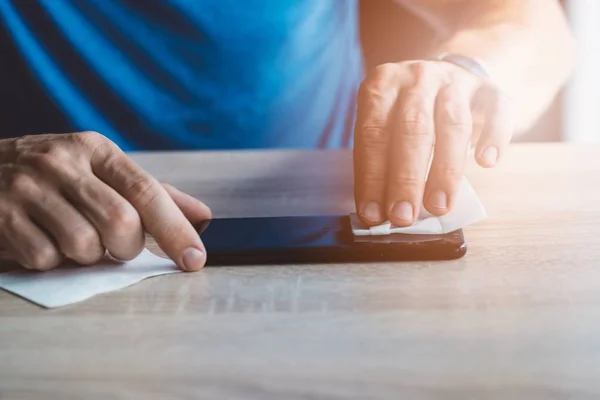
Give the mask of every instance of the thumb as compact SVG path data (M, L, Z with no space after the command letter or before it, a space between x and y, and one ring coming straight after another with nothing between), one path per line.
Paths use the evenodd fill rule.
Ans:
M175 203L177 205L184 215L192 224L196 224L212 218L212 213L209 207L199 200L188 194L181 191L170 184L162 182L162 185Z

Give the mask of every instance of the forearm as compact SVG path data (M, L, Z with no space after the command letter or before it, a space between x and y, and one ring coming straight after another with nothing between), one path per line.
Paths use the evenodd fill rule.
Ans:
M515 103L517 114L517 131L521 132L529 128L547 108L570 74L574 57L574 42L558 1L550 0L397 0L428 23L437 31L439 39L431 55L446 52L456 53L480 59L485 63L492 79Z

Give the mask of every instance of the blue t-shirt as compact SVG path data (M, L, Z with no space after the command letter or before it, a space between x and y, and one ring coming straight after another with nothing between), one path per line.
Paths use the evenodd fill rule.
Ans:
M355 94L362 76L362 60L358 35L358 6L355 0L0 0L0 137L12 137L24 134L92 130L102 132L125 150L227 149L246 148L331 148L350 146L355 109Z

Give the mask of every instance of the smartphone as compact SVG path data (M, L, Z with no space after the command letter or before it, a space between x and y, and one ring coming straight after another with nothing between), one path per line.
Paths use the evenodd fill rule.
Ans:
M396 234L377 236L356 236L352 233L349 216L338 216L265 217L212 219L195 226L208 252L207 265L253 265L323 263L380 262L432 260L446 260L460 258L466 253L467 246L461 230L439 235Z

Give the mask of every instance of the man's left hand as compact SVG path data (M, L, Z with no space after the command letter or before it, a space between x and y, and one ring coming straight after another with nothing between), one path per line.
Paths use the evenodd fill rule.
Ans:
M357 212L363 222L370 226L389 220L399 226L410 226L418 217L421 205L434 215L443 215L452 208L458 186L463 176L467 154L472 143L475 147L475 159L482 167L493 167L498 163L510 142L514 129L514 117L512 103L490 81L448 62L436 61L408 61L400 63L385 64L378 67L365 79L359 91L358 110L355 132L354 156L355 196Z

